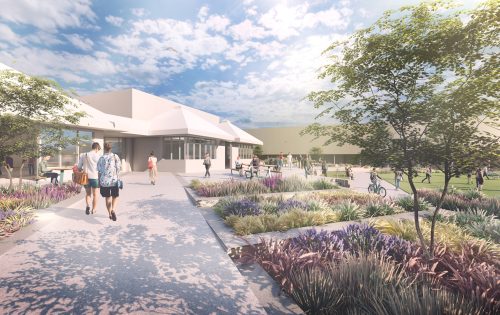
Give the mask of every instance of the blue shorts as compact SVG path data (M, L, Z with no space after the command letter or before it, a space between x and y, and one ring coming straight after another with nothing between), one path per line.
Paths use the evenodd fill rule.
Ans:
M85 188L99 188L99 184L97 179L89 179L87 185L84 185Z

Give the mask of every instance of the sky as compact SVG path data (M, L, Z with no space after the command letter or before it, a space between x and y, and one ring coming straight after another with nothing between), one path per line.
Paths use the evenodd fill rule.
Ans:
M333 41L346 39L358 29L369 26L386 10L417 3L419 0L313 0L309 1L237 0L200 1L189 0L0 0L0 62L27 74L50 78L80 95L129 88L134 88L218 115L243 128L252 128L309 125L319 112L305 98L309 92L330 88L329 81L317 79L319 69L328 63L328 57L321 54ZM463 0L465 6L474 7L480 0Z

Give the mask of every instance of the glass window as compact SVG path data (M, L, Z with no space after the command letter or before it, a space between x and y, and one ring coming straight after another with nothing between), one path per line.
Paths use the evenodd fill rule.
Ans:
M104 138L104 143L111 143L112 147L111 153L112 152L116 154L122 159L124 159L126 154L126 150L125 139L121 138Z
M90 131L77 131L77 134L79 138L79 151L80 155L82 153L88 152L91 150L92 140L92 132Z

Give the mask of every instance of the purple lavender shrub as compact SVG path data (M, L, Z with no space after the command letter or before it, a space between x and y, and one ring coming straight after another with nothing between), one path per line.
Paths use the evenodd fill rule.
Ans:
M223 218L227 217L231 215L244 216L256 216L261 214L262 212L260 208L258 203L252 200L247 199L243 199L226 204L223 210Z

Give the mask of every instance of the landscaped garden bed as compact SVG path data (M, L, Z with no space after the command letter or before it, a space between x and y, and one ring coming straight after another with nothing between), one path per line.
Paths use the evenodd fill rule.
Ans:
M285 231L290 229L308 226L316 226L330 223L348 221L395 214L403 212L405 210L389 199L385 199L379 196L343 190L332 192L316 192L291 196L280 195L271 197L261 196L236 196L221 198L213 208L216 213L222 218L227 225L234 229L236 234L243 235L277 231Z
M477 191L471 190L467 191L451 190L445 197L441 208L454 211L464 211L470 209L484 210L488 215L500 216L500 199L495 197L488 197ZM432 205L436 205L441 196L441 192L438 190L433 190L423 189L418 191L419 196Z
M0 238L3 238L25 226L31 224L34 220L36 209L46 208L55 203L62 201L80 193L82 186L71 183L62 186L52 185L51 184L42 186L26 185L14 190L10 191L5 188L0 188Z
M189 187L195 191L198 196L203 197L219 197L241 195L249 195L282 192L293 192L318 190L335 189L339 188L338 186L325 179L321 179L313 181L307 181L301 178L294 176L285 178L279 177L272 177L255 180L246 180L242 181L232 179L224 181L203 183L198 180L192 180Z
M295 238L284 240L270 240L252 248L242 259L247 262L256 261L267 271L307 314L496 314L500 309L499 263L500 253L498 244L477 238L451 227L450 223L438 224L438 243L432 259L424 258L422 248L415 242L416 238L412 228L413 222L380 221L374 224L380 229L367 225L352 225L341 231L333 232L310 230ZM429 225L423 221L424 235Z

